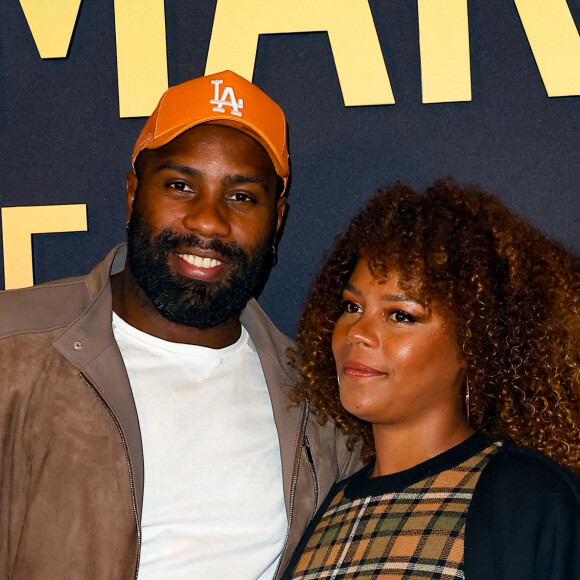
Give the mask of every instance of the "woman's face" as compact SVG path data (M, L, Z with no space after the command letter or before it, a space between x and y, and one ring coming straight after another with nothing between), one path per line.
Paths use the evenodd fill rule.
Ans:
M425 425L424 421L446 421L446 414L450 421L463 420L462 386L465 366L455 341L454 330L435 306L427 307L418 294L403 291L399 285L397 272L391 272L385 282L379 282L371 276L365 259L360 259L343 293L345 304L343 313L337 322L333 333L332 344L340 386L341 401L346 410L358 417L375 425Z

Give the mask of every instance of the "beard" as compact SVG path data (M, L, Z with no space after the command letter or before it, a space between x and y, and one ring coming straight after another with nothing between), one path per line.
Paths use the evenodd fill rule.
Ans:
M273 261L273 248L274 232L252 260L238 245L224 243L219 240L205 241L193 234L182 236L169 229L164 230L154 238L149 227L138 210L134 207L128 226L128 260L134 279L160 314L172 322L199 329L213 328L234 317L238 317L250 298L258 294L264 283ZM170 253L179 246L216 251L227 259L231 267L231 274L225 281L209 282L186 278L171 272L168 259Z

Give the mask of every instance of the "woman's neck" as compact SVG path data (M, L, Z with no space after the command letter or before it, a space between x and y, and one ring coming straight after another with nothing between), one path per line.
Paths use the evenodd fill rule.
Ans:
M474 432L464 420L453 424L437 425L421 423L415 426L379 425L373 425L376 454L375 466L371 476L374 477L388 475L409 469L450 449L461 443L471 436Z

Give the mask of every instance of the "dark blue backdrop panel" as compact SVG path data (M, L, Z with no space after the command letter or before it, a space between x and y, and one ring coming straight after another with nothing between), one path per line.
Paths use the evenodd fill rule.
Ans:
M305 295L325 249L377 187L401 179L422 188L438 177L452 175L462 183L478 182L552 236L579 250L578 211L580 97L548 98L515 7L511 0L469 0L472 102L422 104L417 7L415 1L369 1L396 100L395 106L345 107L327 35L323 32L261 36L253 80L283 106L288 118L293 173L290 194L290 210L280 248L280 259L259 301L283 331L293 335ZM3 0L0 27L0 206L87 203L89 227L87 232L34 235L35 282L84 273L91 269L114 243L123 239L125 218L124 175L130 167L130 153L145 119L119 119L113 1L83 0L68 58L41 61L18 0ZM172 85L204 73L216 1L184 2L165 0L169 81ZM568 0L573 17L580 23L580 2Z

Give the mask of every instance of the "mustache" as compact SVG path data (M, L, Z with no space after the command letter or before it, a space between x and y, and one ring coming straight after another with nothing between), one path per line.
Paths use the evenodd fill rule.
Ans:
M229 260L243 260L247 259L246 253L236 245L231 243L227 244L219 240L214 239L210 240L205 240L194 234L180 235L168 229L161 231L154 242L157 249L163 252L170 252L180 246L184 246L217 252Z

